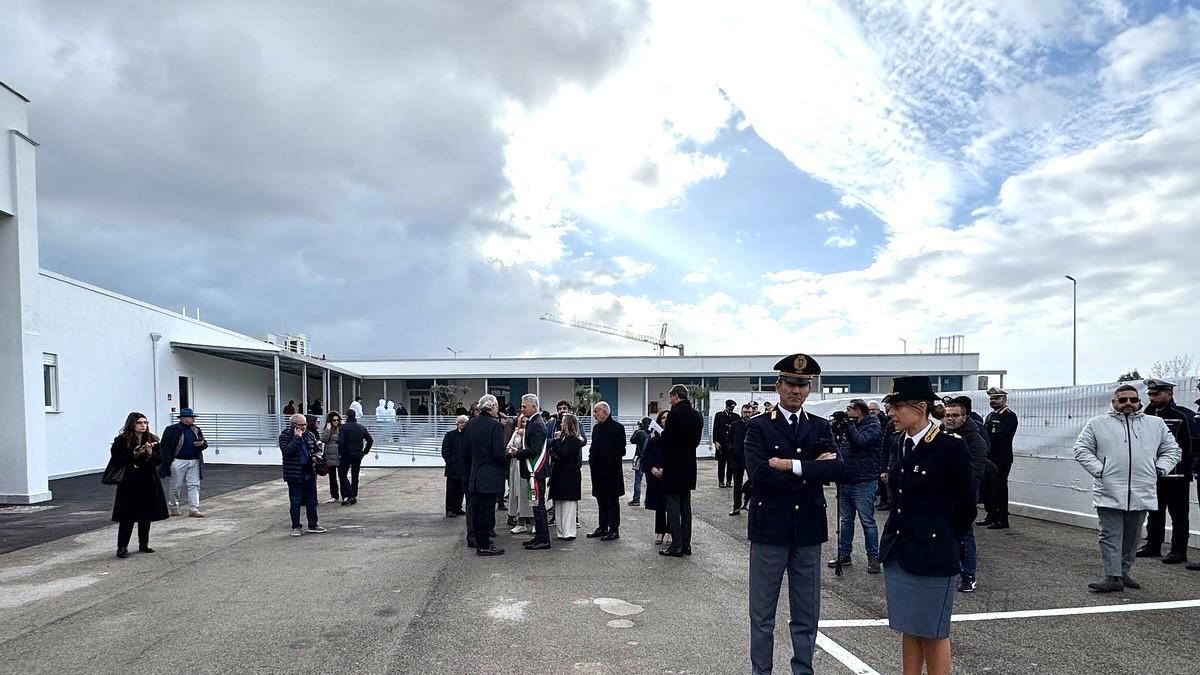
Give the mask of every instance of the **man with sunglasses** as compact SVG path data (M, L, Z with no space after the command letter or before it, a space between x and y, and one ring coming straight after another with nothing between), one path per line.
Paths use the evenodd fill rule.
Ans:
M989 458L997 469L996 483L991 500L986 506L987 515L984 520L975 524L992 529L1009 529L1008 496L1008 478L1013 462L1013 440L1018 427L1018 416L1008 407L1007 392L1001 389L993 387L987 390L989 405L992 409L985 421L986 440L989 446Z
M1141 588L1140 584L1130 577L1143 522L1148 514L1158 508L1156 482L1180 462L1182 451L1163 419L1140 412L1141 405L1137 389L1125 383L1114 391L1111 411L1087 421L1075 444L1075 458L1093 478L1093 504L1099 516L1101 554L1104 566L1104 579L1088 585L1093 590L1101 593Z

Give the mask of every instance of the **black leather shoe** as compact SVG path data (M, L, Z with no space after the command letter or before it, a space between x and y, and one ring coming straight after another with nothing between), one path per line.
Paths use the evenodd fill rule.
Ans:
M1194 563L1190 564L1186 564L1185 568L1190 571L1200 571L1200 563Z
M852 559L848 556L839 556L834 559L827 561L827 568L836 568L839 563L843 567L852 566Z
M604 542L612 541L616 540L620 538L619 531L611 531L600 538L600 540Z
M1161 548L1153 548L1144 545L1138 549L1135 554L1136 559L1137 558L1161 557Z
M692 555L692 551L690 545L689 547L683 548L682 551L683 555L688 556Z
M586 535L586 538L601 538L607 535L608 531L598 528L596 530Z
M987 525L986 529L992 530L1009 529L1010 527L1007 521L997 521Z
M989 526L995 522L991 517L987 517L982 520L976 522L975 525L981 527L985 527Z
M476 555L486 557L503 555L505 551L494 546L484 549L476 549Z
M350 504L350 500L347 498L341 501L341 506L346 506Z
M562 541L573 541L577 538L575 537L556 537L557 540Z
M462 510L458 510L453 512L455 516L464 516L468 514L464 511Z
M119 548L116 553L116 557L123 559L129 556L127 549L123 548Z
M1141 584L1137 582L1128 575L1123 575L1121 578L1122 583L1125 588L1134 589L1141 589Z
M658 551L659 555L670 557L683 557L684 554L681 550L672 548L665 548Z
M470 539L467 543L467 547L473 549L477 546L475 541Z
M1098 582L1088 584L1089 588L1097 592L1102 593L1112 592L1124 590L1124 586L1121 577L1110 576Z
M453 518L458 516L459 515L455 512L446 512L446 517L449 518Z
M350 505L354 505L357 504L357 499L356 497L350 499L349 502Z
M155 553L155 549L148 546L139 546L139 553Z
M737 516L741 513L740 509L736 509L728 513L729 516Z
M1185 554L1176 552L1171 552L1160 561L1165 564L1177 564L1184 563L1188 560Z
M543 541L542 542L538 542L530 543L523 546L527 550L548 550L552 548L550 541Z

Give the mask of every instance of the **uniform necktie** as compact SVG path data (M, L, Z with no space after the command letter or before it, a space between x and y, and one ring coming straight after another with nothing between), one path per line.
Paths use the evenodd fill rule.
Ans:
M914 450L915 444L912 438L906 438L904 445L904 455L905 457Z
M789 418L789 424L793 426L795 425L798 419L796 414L792 413Z

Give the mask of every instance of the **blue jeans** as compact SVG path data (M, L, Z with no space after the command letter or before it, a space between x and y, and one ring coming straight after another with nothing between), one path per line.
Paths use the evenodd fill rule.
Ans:
M301 505L305 506L309 528L315 528L318 524L316 481L315 476L311 474L303 474L301 479L287 480L291 523L292 529L301 528L300 513Z
M973 578L976 576L977 566L977 553L976 544L973 526L968 526L967 532L960 541L960 559L963 575Z
M838 484L837 491L840 518L839 523L840 529L838 547L838 557L847 557L851 554L854 529L854 519L857 512L864 533L865 547L868 557L875 559L879 556L878 541L878 530L875 520L874 502L878 481L876 479L857 483Z
M634 470L633 475L633 490L632 501L636 502L640 502L641 498L641 492L643 473L640 469L638 470Z

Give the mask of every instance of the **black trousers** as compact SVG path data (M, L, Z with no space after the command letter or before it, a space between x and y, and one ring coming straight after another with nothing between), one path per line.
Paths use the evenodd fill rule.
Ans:
M1172 524L1172 536L1170 552L1187 555L1189 524L1189 483L1182 479L1163 478L1158 480L1157 485L1158 509L1149 513L1147 521L1147 530L1146 547L1156 551L1160 550L1164 541L1165 533L1166 516L1169 511Z
M717 453L717 476L719 485L723 485L727 484L728 464L723 449Z
M492 543L490 534L495 525L496 499L496 493L474 493L472 497L471 505L473 509L472 523L475 533L475 541L479 549L486 549L491 547Z
M134 521L119 521L117 544L118 549L126 549L132 536ZM139 546L144 547L148 546L149 536L151 521L146 520L144 521L137 521Z
M663 507L655 510L655 534L669 534L670 530L668 526L666 509Z
M620 522L620 497L616 496L596 497L598 506L598 529L605 532L619 532Z
M475 531L473 526L474 520L474 507L473 505L474 495L469 493L465 497L466 509L465 507L466 514L465 518L466 532L466 536L468 545L475 545Z
M744 469L736 469L732 471L732 482L734 491L733 496L733 510L739 510L743 505L742 489Z
M532 509L534 516L535 533L534 541L541 543L550 541L548 526L546 503L546 481L545 477L531 479L534 484L534 501Z
M1002 522L1007 522L1009 513L1009 498L1008 479L1013 462L1013 457L993 459L997 467L997 480L991 502L985 506L990 520Z
M341 495L343 499L357 498L359 483L359 478L361 463L361 459L356 461L341 461L338 467L338 474L341 487Z
M329 470L328 475L330 490L330 494L333 499L340 499L339 486L340 481L338 467L330 467Z
M462 480L457 477L446 477L446 501L445 505L447 513L457 513L463 510L463 487Z
M691 490L685 490L676 492L669 492L665 494L669 526L672 539L671 548L683 550L690 549L692 526Z

